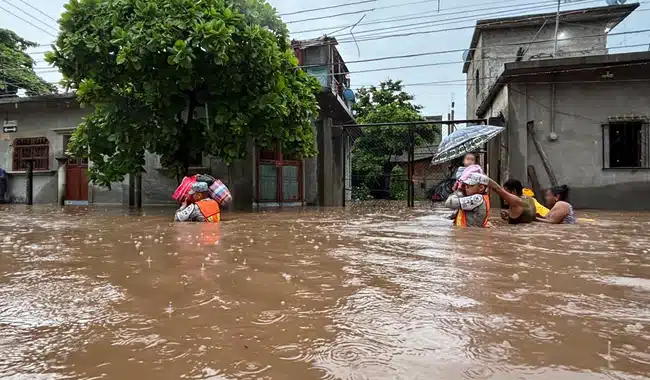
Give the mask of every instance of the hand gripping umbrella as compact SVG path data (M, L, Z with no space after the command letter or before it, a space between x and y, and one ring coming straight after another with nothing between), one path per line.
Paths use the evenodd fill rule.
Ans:
M459 157L476 150L503 131L505 128L497 126L483 125L474 125L458 129L444 138L438 147L438 151L432 159L431 165L435 165L450 161L455 158Z

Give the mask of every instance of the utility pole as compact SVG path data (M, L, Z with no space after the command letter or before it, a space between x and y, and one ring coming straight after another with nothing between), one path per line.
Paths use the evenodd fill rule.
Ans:
M557 54L558 34L559 22L560 18L560 14L561 0L557 0L557 9L555 27L554 37L554 41L553 58L557 58Z

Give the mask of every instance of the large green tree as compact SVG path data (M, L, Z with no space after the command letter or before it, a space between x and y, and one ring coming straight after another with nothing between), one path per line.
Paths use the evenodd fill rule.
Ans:
M315 95L320 89L318 82L299 69L289 42L287 29L272 7L262 0L70 0L59 20L61 32L47 60L61 69L66 85L77 89L77 97L83 105L92 106L93 110L75 132L68 148L71 154L88 157L92 161L90 179L105 186L123 179L126 174L142 172L145 151L159 154L163 165L181 175L186 174L191 158L201 154L217 157L229 163L245 155L249 137L260 147L281 143L283 150L302 157L316 154L310 121L317 115L318 107Z
M0 96L4 97L17 95L18 91L22 89L29 95L40 95L55 92L55 87L47 83L34 72L34 61L26 52L27 48L39 46L36 43L25 40L12 31L0 28Z
M397 157L407 153L409 145L409 128L413 128L413 134L415 146L432 145L439 139L441 129L437 126L427 125L416 125L410 127L406 125L396 125L394 126L372 127L364 128L362 137L358 138L355 143L352 155L353 177L357 186L365 186L373 190L379 191L379 197L382 191L388 196L388 184L394 164L393 160ZM387 80L382 82L378 85L360 89L357 93L357 101L354 107L357 123L361 124L376 123L390 123L424 121L421 113L422 107L413 102L414 97L403 90L402 81Z

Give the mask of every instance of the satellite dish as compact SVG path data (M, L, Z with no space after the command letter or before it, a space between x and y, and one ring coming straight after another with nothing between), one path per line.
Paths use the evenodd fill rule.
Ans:
M625 4L626 0L606 0L606 3L611 6L618 5L620 5Z
M465 50L462 55L463 61L466 62L467 62L469 55L469 50Z

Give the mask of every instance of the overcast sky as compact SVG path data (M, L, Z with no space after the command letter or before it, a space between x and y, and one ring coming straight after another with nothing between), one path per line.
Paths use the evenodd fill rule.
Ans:
M341 40L339 49L346 62L390 56L462 49L468 48L473 31L471 27L478 19L510 16L531 13L551 12L555 10L554 0L440 0L440 13L438 13L438 0L374 0L366 3L313 12L282 16L295 39L313 38L356 23L365 15L362 22L353 30L356 40L386 34L400 34L440 29L461 28L457 30L365 41L353 42L348 30L333 34ZM462 70L462 51L452 53L360 63L349 63L352 86L372 85L389 78L403 80L404 84L415 83L465 80ZM55 39L57 24L53 19L57 19L67 1L59 0L0 0L0 26L12 30L25 38L47 46ZM411 86L405 89L416 96L416 103L422 104L427 115L447 115L452 99L456 102L456 118L465 118L464 82L442 84ZM619 36L610 36L608 43L612 53L647 50L650 43L650 32ZM364 0L331 0L327 2L315 2L300 0L270 0L280 14L303 10L349 3L357 3ZM640 0L641 7L616 28L614 32L631 31L650 28L647 22L650 13L644 11L650 8L650 0ZM44 63L42 52L48 50L48 46L32 49L38 73L48 81L58 81L61 77ZM563 1L562 10L605 5L605 0L583 0L577 2ZM439 65L415 68L398 68L407 65L419 65L444 63ZM392 22L384 19L403 17L412 19ZM379 68L390 68L384 71L357 72ZM308 19L318 18L314 20L291 23L296 20ZM647 45L627 48L624 46L646 44ZM308 33L302 31L317 29Z

